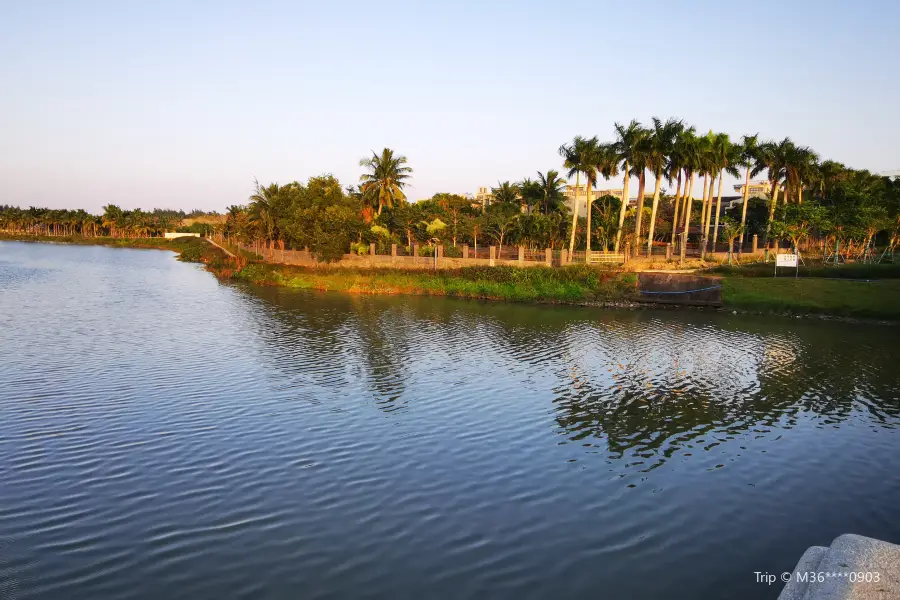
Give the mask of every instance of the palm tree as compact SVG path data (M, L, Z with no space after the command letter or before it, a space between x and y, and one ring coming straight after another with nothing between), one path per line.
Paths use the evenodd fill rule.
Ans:
M799 147L793 144L785 145L783 153L786 181L792 190L796 191L797 204L802 203L802 188L804 180L808 183L815 178L819 160L818 155L808 147ZM785 193L785 203L789 200L787 187Z
M694 133L695 129L691 127L681 135L676 143L676 152L680 152L683 162L683 167L685 171L685 181L686 191L683 208L684 222L680 252L680 261L683 265L686 254L686 248L691 217L696 174L702 167L700 140Z
M739 232L739 248L741 252L743 251L744 237L746 222L747 207L749 202L749 193L751 170L754 166L756 162L756 156L758 152L758 134L747 136L743 136L740 146L740 163L745 169L745 181L742 196L742 213Z
M701 259L705 258L708 232L707 226L708 222L708 210L711 205L710 201L712 186L714 182L717 169L713 144L715 135L710 130L707 135L699 139L698 150L698 162L699 172L703 174L703 195L701 207L700 222L700 245ZM712 174L713 181L709 181Z
M815 181L817 191L822 198L830 196L833 189L838 183L847 179L851 174L844 164L831 160L826 160L819 165L818 176Z
M576 135L572 144L560 146L559 153L564 159L564 168L568 169L566 176L570 179L574 174L576 178L576 185L572 205L572 225L569 244L569 255L571 256L574 250L578 216L578 202L577 197L580 186L580 177L583 173L586 178L586 200L587 232L587 251L590 252L590 236L592 200L591 195L592 186L596 184L597 177L596 166L598 155L599 142L597 136L587 139Z
M403 190L412 174L412 168L405 166L408 159L404 156L394 156L394 151L388 148L384 148L380 156L373 152L371 158L360 159L360 166L367 168L370 171L360 176L360 189L364 196L377 201L378 208L377 213L379 217L384 206L393 207L394 202L406 199Z
M718 195L716 206L716 210L715 225L713 233L712 248L714 253L718 238L719 226L721 213L722 193L724 174L726 172L735 177L739 177L739 172L737 166L741 160L741 146L732 144L728 135L724 133L720 133L715 136L713 146L716 164L719 168Z
M533 207L539 205L542 199L542 190L539 182L526 177L520 182L516 184L519 191L520 213L528 213Z
M642 223L643 218L644 196L648 158L651 150L651 132L647 129L647 134L641 137L635 149L632 159L632 175L638 178L638 194L635 219L635 248L636 252L640 252Z
M255 192L249 198L250 217L269 248L274 251L273 243L278 237L278 231L276 215L276 204L282 189L277 182L265 187L261 186L258 181L255 181Z
M684 203L687 203L687 189L688 185L687 168L690 159L689 152L692 148L692 141L695 136L695 127L682 127L674 139L672 148L670 150L666 169L668 178L677 177L677 187L672 225L671 240L673 247L676 242L676 233L678 228L680 211L683 211L682 204L682 174L686 176L684 182Z
M119 227L123 217L123 211L117 206L111 204L103 207L104 211L102 217L102 226L108 229L110 237L115 237L117 228Z
M662 178L667 169L669 158L673 151L676 138L684 128L683 121L670 119L664 123L654 116L652 133L649 139L649 148L646 155L646 166L653 173L655 180L655 186L648 233L647 250L648 257L652 256L652 246ZM679 194L680 192L680 173L679 175Z
M564 212L565 208L564 202L565 198L564 192L565 180L559 177L559 173L554 170L548 170L545 174L538 172L537 186L540 191L540 203L543 214L560 213Z
M598 144L596 154L596 171L607 181L619 175L619 155L613 144ZM605 252L608 248L608 240L605 234L603 248ZM624 200L621 204L628 204ZM621 230L620 226L617 231Z
M498 182L498 187L490 189L495 203L503 203L514 204L518 203L520 192L518 186L508 181L502 182Z
M630 167L635 159L642 141L650 132L643 128L636 120L632 120L626 127L616 122L615 127L617 139L611 146L617 156L617 162L622 164L624 174L622 203L620 208L619 223L614 246L614 252L618 254L629 197L629 181L631 174Z
M784 171L784 162L783 157L785 148L791 143L788 137L780 143L772 141L766 141L759 145L756 154L757 165L754 169L754 173L766 170L772 192L766 230L766 242L767 244L778 199L778 193Z

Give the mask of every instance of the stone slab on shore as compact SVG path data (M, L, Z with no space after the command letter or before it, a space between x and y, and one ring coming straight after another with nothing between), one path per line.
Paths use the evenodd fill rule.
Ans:
M900 598L900 546L872 538L851 534L844 534L835 539L829 548L812 546L803 555L795 568L791 578L779 596L779 600L894 600Z

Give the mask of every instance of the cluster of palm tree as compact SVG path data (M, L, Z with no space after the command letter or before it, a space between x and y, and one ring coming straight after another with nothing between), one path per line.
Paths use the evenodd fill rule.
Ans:
M576 175L576 186L580 185L580 177L584 176L587 183L587 198L591 198L590 190L601 176L607 180L621 175L623 179L622 198L629 198L629 185L632 177L638 180L636 216L634 220L633 239L637 248L646 243L649 252L654 239L663 181L670 185L677 180L676 194L672 197L673 211L672 242L680 228L685 236L690 228L697 177L702 175L702 203L699 217L703 248L707 247L711 223L715 182L718 178L718 197L713 234L714 245L719 227L724 174L738 176L737 168L746 162L749 150L755 143L755 136L746 136L741 143L733 143L727 134L710 132L704 136L698 136L694 127L686 126L681 120L653 118L651 127L646 128L633 119L628 125L615 123L615 139L604 144L596 138L576 137L572 143L561 146L559 150L570 177ZM625 231L625 220L628 202L621 202L613 251L618 253ZM648 174L654 178L654 189L647 230L644 237L645 195ZM587 203L587 223L590 228L592 200ZM591 236L588 232L586 249L590 251ZM570 241L570 250L574 249L574 234Z
M680 120L654 118L648 128L635 121L615 125L611 142L579 136L558 148L563 160L563 174L551 168L516 182L498 182L488 203L477 203L469 196L441 193L426 201L408 203L405 191L413 172L405 157L387 148L359 161L364 170L357 185L344 188L332 175L313 177L303 183L256 185L246 204L230 206L219 230L237 241L273 252L276 247L308 248L329 259L340 255L353 245L397 243L410 249L417 242L430 245L436 240L478 245L485 238L500 246L519 243L533 248L563 248L567 243L570 255L578 248L621 251L623 242L651 254L653 244L667 241L678 246L683 260L691 234L702 256L722 238L731 246L736 237L743 248L746 232L763 235L765 241L815 234L850 247L870 246L883 231L891 249L900 241L900 178L891 179L848 168L834 161L821 161L815 152L786 138L780 141L760 140L758 135L746 135L734 142L728 134L709 132L703 136ZM155 236L180 225L183 219L201 212L124 210L109 204L99 216L82 211L0 207L0 229L28 234L134 237ZM722 201L725 176L743 178L743 202L723 215ZM765 173L771 192L767 199L749 198L750 179ZM622 193L594 198L598 181L622 177ZM637 179L636 207L629 207L631 179ZM575 195L567 186L567 179L575 178ZM581 217L580 197L588 199ZM580 194L582 179L587 195ZM647 194L652 178L653 192Z
M187 213L181 210L155 209L148 212L140 209L124 210L116 205L111 204L104 207L102 215L94 215L82 209L52 209L31 207L27 209L11 206L0 206L0 229L10 233L47 236L66 236L79 235L89 237L158 237L168 230L179 227L185 218L203 216L211 217L215 214L197 210Z
M655 237L662 182L675 186L675 194L669 198L672 218L671 243L675 244L680 231L680 253L684 257L688 236L694 226L702 255L717 244L723 225L722 198L725 176L742 177L744 181L739 224L732 228L743 247L751 178L765 172L772 192L768 202L767 239L775 220L781 190L781 205L789 203L802 204L805 199L826 203L830 202L835 182L851 179L851 174L860 173L890 188L897 183L850 169L833 161L820 162L818 155L808 147L795 144L789 137L779 141L761 141L758 135L746 135L734 142L728 134L709 132L705 135L698 135L695 127L686 125L682 120L653 118L649 128L633 120L626 125L615 123L615 139L604 143L596 137L587 138L580 136L559 148L568 176L576 178L577 189L585 179L588 199L599 178L610 179L621 175L623 183L622 198L629 199L629 183L633 177L638 181L637 204L630 237L638 249L646 245L649 255ZM613 251L618 252L626 232L625 222L628 203L621 202ZM655 180L650 215L645 214L645 190L648 174ZM586 208L586 250L591 251L591 210L595 200L588 200ZM578 206L573 208L569 249L574 251ZM871 193L863 202L892 204L893 200ZM694 204L698 192L701 198L698 212ZM897 215L897 206L887 206L887 210ZM647 215L649 219L647 230L642 225Z

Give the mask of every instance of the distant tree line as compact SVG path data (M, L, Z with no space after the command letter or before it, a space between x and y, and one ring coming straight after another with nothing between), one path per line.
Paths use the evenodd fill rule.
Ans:
M94 215L82 209L52 209L31 207L27 209L0 204L0 230L13 233L48 236L64 236L79 235L89 237L157 237L168 231L183 229L199 233L211 232L215 226L211 223L195 222L186 227L181 224L187 219L215 219L221 217L218 213L196 209L186 213L182 210L156 209L145 211L140 209L124 210L114 204L104 206L102 215Z
M387 148L359 161L363 171L357 186L345 187L330 174L284 184L257 184L246 203L229 207L224 219L195 222L187 228L204 234L214 229L239 242L269 249L307 248L323 260L334 260L349 250L363 251L373 242L382 253L395 243L411 251L415 244L428 253L436 242L444 245L446 255L458 253L459 244L533 247L620 251L624 243L642 253L654 244L673 243L684 253L689 239L705 252L721 241L743 245L746 236L758 235L762 244L782 239L796 245L811 235L830 245L859 250L878 244L894 249L900 239L900 178L882 177L829 160L821 161L814 151L787 138L780 141L760 140L758 135L745 135L737 143L724 133L697 134L696 129L676 119L654 119L648 128L636 121L615 125L612 141L578 136L559 148L564 173L550 168L516 182L500 181L484 203L453 193L440 193L427 200L409 202L404 192L413 174L406 158ZM82 210L23 209L0 206L0 229L47 235L153 236L184 225L185 218L210 216L202 212L123 210L111 204L97 217ZM743 179L743 200L726 211L721 207L726 174ZM616 180L621 176L622 192L593 198L599 179ZM750 198L750 179L764 174L771 190L767 198ZM566 196L567 179L575 178L576 189L584 183L587 192ZM637 179L636 204L629 207L630 183Z

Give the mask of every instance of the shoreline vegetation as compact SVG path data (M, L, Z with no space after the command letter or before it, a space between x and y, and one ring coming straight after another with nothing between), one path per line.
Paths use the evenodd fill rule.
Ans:
M576 265L561 267L472 267L450 270L359 269L328 267L311 268L261 262L256 255L232 247L233 259L202 238L107 238L101 237L12 235L0 233L0 241L28 241L174 251L182 261L200 263L220 280L233 280L259 285L370 295L423 295L530 303L592 306L613 308L658 307L641 303L636 273L613 268ZM900 265L848 265L807 269L804 277L782 276L772 278L772 265L752 265L737 268L721 266L703 272L722 278L724 311L772 315L802 316L900 322Z
M219 278L268 285L363 294L416 294L540 303L634 306L656 294L688 293L681 300L702 302L695 292L716 295L711 289L638 289L657 277L635 275L635 271L679 267L689 273L720 278L724 310L769 314L818 315L900 321L900 276L895 251L900 245L900 178L847 167L789 139L764 140L753 134L736 139L723 132L702 133L682 120L653 118L646 126L635 120L613 124L612 139L578 136L558 147L559 164L516 181L498 181L496 187L480 187L477 194L440 193L414 202L405 196L414 173L405 156L387 147L360 160L361 175L356 185L346 186L329 173L281 184L255 182L251 196L222 213L154 208L151 212L108 204L98 216L81 209L0 206L0 238L27 239L136 248L161 248L176 251L182 261L201 262ZM774 266L753 262L788 247L804 266L774 278ZM377 268L377 264L398 264L420 265L418 257L432 256L458 268L435 271ZM172 230L214 237L227 253L199 238L163 239ZM287 266L285 251L304 254L306 266ZM347 255L371 255L363 268ZM716 259L726 255L731 266L723 267ZM728 187L738 195L725 196Z

